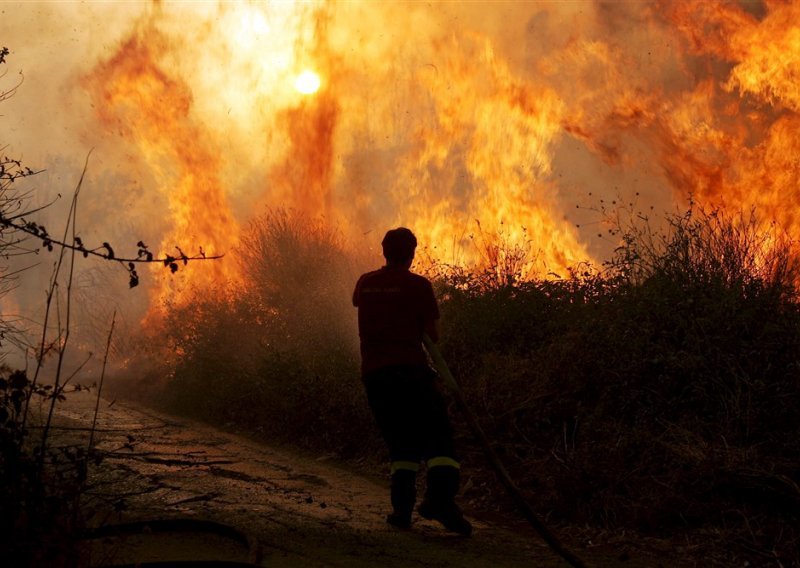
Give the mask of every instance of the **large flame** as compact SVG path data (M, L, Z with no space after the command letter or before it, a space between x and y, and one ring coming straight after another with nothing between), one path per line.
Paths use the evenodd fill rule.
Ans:
M676 101L664 128L669 137L665 160L681 185L694 191L698 198L744 209L755 208L763 218L774 220L795 239L800 238L800 224L795 205L800 197L800 129L800 85L797 80L800 69L800 4L769 1L765 4L766 12L760 20L735 5L724 3L699 4L692 9L677 6L669 15L686 36L689 49L700 57L714 57L727 64L723 72L701 82L693 92Z
M221 174L223 157L221 149L208 140L202 122L192 115L193 98L189 87L179 78L165 70L161 61L169 41L153 28L140 31L122 44L114 57L100 64L87 79L96 102L99 118L136 146L164 196L171 228L160 244L163 254L179 258L185 254L222 255L235 245L238 235L238 224L231 212ZM233 275L230 270L232 263L214 262L200 270L188 266L181 276L189 275L197 284L212 283ZM181 289L179 285L168 297L165 287L159 292L159 300L174 299L180 296ZM176 249L178 243L191 243L198 251ZM163 279L164 285L175 284L175 280Z
M561 136L564 105L554 91L514 76L504 62L498 59L490 43L482 38L449 39L436 46L442 56L437 66L420 70L420 84L425 87L433 116L414 129L414 150L408 153L404 166L404 181L394 189L409 196L401 218L412 219L425 241L432 244L434 256L457 263L486 264L500 270L520 271L525 276L565 269L589 258L573 227L557 217L557 188L552 179L552 158L554 142ZM517 266L509 266L510 257L527 251L533 255Z
M228 253L237 245L240 224L265 205L288 207L338 223L354 241L366 233L377 244L379 232L402 223L416 231L429 256L455 264L499 267L529 277L559 273L584 260L598 260L617 244L586 223L592 195L615 200L667 207L691 194L697 201L750 209L800 238L800 221L793 206L800 196L800 86L800 5L794 3L668 2L657 3L505 3L501 4L279 3L160 4L137 15L126 35L83 76L99 121L130 156L129 175L143 179L164 204L153 213L167 216L170 230L161 236L161 250L172 254L176 243L191 243L189 252ZM155 297L179 302L186 281L202 287L224 279L238 279L233 261L186 271L184 281L164 280Z
M249 163L260 151L266 175L253 203L288 205L313 216L324 215L357 232L403 223L415 229L431 255L447 262L496 264L508 250L531 252L519 268L532 274L563 269L590 256L571 225L560 217L551 163L554 142L562 135L563 105L553 90L517 76L494 53L490 40L479 36L439 38L428 47L437 64L416 62L409 75L416 92L392 93L392 76L376 61L368 61L370 48L379 52L388 48L378 42L354 58L342 53L345 14L329 9L302 7L275 32L272 6L221 5L222 21L235 24L222 35L223 44L204 53L216 56L208 65L215 77L220 65L231 72L213 86L231 103L234 121L256 122L264 130L261 138L214 124L213 111L204 117L201 107L213 98L206 71L183 59L202 51L203 43L191 45L185 35L170 28L169 17L162 8L143 17L114 55L99 64L86 78L101 120L135 146L166 197L175 228L161 242L167 252L175 242L192 242L213 253L232 249L238 228L227 197L239 189L224 176L232 161ZM322 68L326 80L292 99L285 86L309 65ZM380 153L386 174L364 176L361 160L372 152ZM190 275L195 285L235 276L228 270L219 268ZM399 105L409 105L411 120L396 120ZM257 47L247 34L270 37ZM237 143L219 145L220 130ZM373 6L364 5L370 19L380 17ZM160 300L176 294L160 290ZM220 40L219 34L210 33L207 40ZM305 74L306 82L319 76ZM233 65L219 59L232 57Z

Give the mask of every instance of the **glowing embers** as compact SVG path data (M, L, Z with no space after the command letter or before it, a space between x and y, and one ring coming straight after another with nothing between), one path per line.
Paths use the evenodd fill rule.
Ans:
M319 75L313 71L309 70L305 70L296 77L294 85L297 91L303 94L310 95L316 93L319 89L321 85L321 80Z

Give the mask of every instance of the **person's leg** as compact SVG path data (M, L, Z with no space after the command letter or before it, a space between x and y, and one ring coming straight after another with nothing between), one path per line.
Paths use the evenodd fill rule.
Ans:
M418 435L413 410L415 404L402 368L388 368L369 374L365 379L368 400L379 428L389 450L391 478L391 502L393 510L387 517L387 522L397 527L406 528L410 527L411 517L416 499L416 478L421 458L421 454L417 440Z
M391 477L391 497L392 511L387 517L388 523L400 528L409 528L411 524L411 519L416 499L416 480L419 463L411 462L393 462Z
M459 468L452 465L446 465L430 464L434 460L429 460L426 483L426 491L424 499L418 508L419 514L424 518L440 522L447 530L455 532L464 536L470 536L472 532L472 524L464 517L460 507L455 503L455 498L458 492L460 480Z
M424 456L427 461L427 473L425 497L418 510L421 516L441 522L449 530L468 537L472 531L472 526L464 517L455 500L460 484L460 465L454 447L452 430L448 416L446 404L435 383L434 377L430 369L420 377L421 421L427 431Z

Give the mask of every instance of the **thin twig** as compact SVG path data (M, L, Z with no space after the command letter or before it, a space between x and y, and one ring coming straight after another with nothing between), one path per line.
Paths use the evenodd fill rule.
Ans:
M45 243L57 246L62 249L66 249L81 253L85 256L91 255L107 260L111 260L121 263L137 263L141 264L156 263L167 264L178 261L215 260L223 258L225 254L213 255L201 254L192 256L184 255L173 257L169 255L162 257L149 257L145 256L129 257L118 257L108 252L107 246L101 246L94 249L89 249L82 245L68 243L66 237L62 240L53 238L29 227L27 223L16 223L13 218L8 218L0 215L0 226L25 233L34 237Z
M116 310L114 310L111 324L108 336L98 389L96 398L96 402L90 434L88 446L89 453L93 449L95 430L96 432L96 425L104 379L113 333L115 325L116 314Z
M93 357L93 353L90 352L85 359L76 369L62 384L58 391L58 394L62 394L70 382L83 368L91 359Z
M70 259L70 269L67 282L66 299L66 319L64 327L64 336L59 345L54 387L54 394L59 388L63 363L71 332L71 314L72 286L74 274L75 250L71 250ZM77 202L88 165L89 154L86 159L83 171L74 192L70 209L68 215L64 241L70 229L74 240L76 232ZM45 454L47 440L58 396L53 396L51 402L41 441L39 457L40 462ZM59 333L62 331L59 324Z
M55 265L47 295L45 306L45 312L39 353L36 358L36 367L32 381L26 398L21 427L24 431L26 425L31 397L38 383L39 375L43 366L49 319L52 305L52 300L57 286L58 278L66 249L61 247L58 261ZM81 186L88 167L89 155L87 155L81 175L76 190L76 194ZM67 222L65 227L63 240L66 241L70 226L71 218L68 216ZM69 214L72 215L72 207ZM73 205L75 199L73 196Z

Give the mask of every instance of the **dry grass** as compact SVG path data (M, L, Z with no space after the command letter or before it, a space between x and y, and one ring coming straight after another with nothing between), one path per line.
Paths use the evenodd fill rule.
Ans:
M752 216L695 210L670 220L669 230L660 235L640 227L621 232L618 253L601 271L581 267L566 281L522 282L494 271L476 274L451 268L440 271L436 285L442 300L444 353L490 437L495 440L512 473L549 519L600 530L633 530L646 535L720 535L714 549L721 559L799 563L796 528L800 502L800 368L800 319L796 291L798 266L792 243L763 228ZM358 273L336 231L285 212L275 212L253 223L241 255L249 281L243 290L193 303L192 313L174 312L168 342L181 338L183 355L166 388L166 399L176 408L211 420L232 421L287 442L348 457L384 458L359 382L354 315L349 296ZM467 460L468 496L482 498L485 505L504 502L470 439L460 439Z

